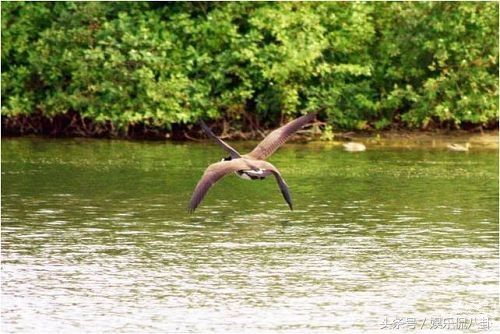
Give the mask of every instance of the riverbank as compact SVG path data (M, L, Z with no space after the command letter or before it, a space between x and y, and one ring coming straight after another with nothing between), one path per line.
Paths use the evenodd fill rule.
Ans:
M306 129L301 131L289 140L289 143L294 143L307 142L315 146L340 146L344 143L350 141L362 142L369 148L381 148L385 147L398 148L411 148L426 147L438 149L445 149L448 144L453 143L463 144L470 143L471 150L480 149L499 149L499 130L475 131L455 130L451 131L439 130L428 131L418 130L394 130L367 132L334 132L333 137L328 140L323 139L321 134L313 134L311 129ZM98 138L105 139L144 140L158 141L162 140L173 141L210 141L200 132L193 131L189 138L180 135L174 136L170 136L166 134L154 136L120 136L122 137L96 136L92 137L75 135L56 136L48 134L33 133L27 134L5 134L2 128L2 138L36 137L47 138ZM270 131L259 131L259 135L248 133L246 140L257 143L262 137ZM224 140L233 141L243 140L242 136L236 138L226 135Z
M35 136L58 138L76 137L138 140L186 140L201 141L207 139L199 125L187 125L173 124L169 130L143 124L130 125L122 129L115 127L111 122L97 123L82 117L75 113L67 113L49 119L41 115L2 117L1 125L3 138L10 137ZM413 130L405 129L349 131L325 129L325 122L316 121L291 138L292 141L328 141L332 142L359 141L369 144L385 146L418 146L424 144L439 145L449 142L468 142L474 146L493 148L498 148L498 123L486 130L481 127L471 127L467 130L459 129L445 129L437 128L425 130ZM221 121L209 123L215 133L225 140L260 140L273 129L267 129L261 125L248 122L240 122L234 125L221 119Z
M347 140L358 141L370 146L410 148L420 147L445 148L448 144L453 143L464 144L469 142L471 149L499 149L499 134L498 130L478 131L466 131L462 130L446 131L442 130L428 131L391 131L389 130L370 134L366 133L352 133Z

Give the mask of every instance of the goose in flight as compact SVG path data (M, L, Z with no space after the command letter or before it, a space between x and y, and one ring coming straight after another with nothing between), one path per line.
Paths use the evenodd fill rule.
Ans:
M275 177L282 194L292 211L293 209L292 202L288 187L277 168L265 160L271 155L294 133L315 118L315 113L311 113L300 117L273 131L262 140L250 153L242 155L232 147L216 136L212 132L202 120L201 124L203 129L207 135L218 143L223 149L229 153L229 156L216 163L210 165L205 171L195 188L188 206L188 211L193 213L212 185L225 176L233 172L241 178L249 180L261 180L271 175Z

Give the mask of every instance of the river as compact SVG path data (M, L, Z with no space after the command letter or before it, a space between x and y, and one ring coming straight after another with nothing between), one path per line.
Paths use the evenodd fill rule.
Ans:
M286 144L269 159L281 172L289 186L295 207L290 212L274 180L246 181L231 175L215 185L193 215L185 210L193 189L208 164L221 160L223 153L214 143L137 142L121 140L59 139L2 139L2 326L4 333L77 332L147 333L228 332L329 333L335 331L387 331L414 327L430 330L440 322L443 330L466 324L471 331L498 330L499 280L498 150L476 148L466 153L422 145L412 148L369 146L367 152L349 153L331 144ZM251 149L251 143L233 143L236 148Z

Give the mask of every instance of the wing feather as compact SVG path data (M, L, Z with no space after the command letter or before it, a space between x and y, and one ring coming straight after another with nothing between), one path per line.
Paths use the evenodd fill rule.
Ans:
M206 135L216 141L222 148L228 152L233 159L240 158L241 156L236 150L226 143L221 139L217 137L203 121L200 121L201 125Z
M214 184L223 177L232 172L243 169L249 169L248 164L242 159L234 159L234 160L218 162L211 165L206 169L202 177L199 181L193 193L190 201L188 207L188 212L193 212L202 200L212 185Z
M252 161L253 165L261 169L265 169L270 171L275 177L281 192L285 200L288 204L291 210L293 211L293 205L290 193L287 185L277 168L273 165L266 161L261 160L257 161Z
M313 120L317 114L314 113L310 113L300 117L273 131L267 136L249 153L247 155L252 158L257 159L265 159L275 152L290 136L306 124Z

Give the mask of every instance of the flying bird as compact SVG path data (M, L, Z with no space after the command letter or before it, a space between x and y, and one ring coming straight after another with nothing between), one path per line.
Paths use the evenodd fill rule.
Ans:
M288 187L277 168L265 160L271 155L294 133L315 118L316 113L310 113L296 119L273 131L262 140L250 153L242 155L237 151L214 134L202 120L201 125L205 133L219 144L230 155L220 161L210 165L205 171L195 188L188 206L188 211L193 213L212 185L225 176L233 172L242 179L251 180L261 180L271 175L275 177L282 194L292 211L293 209L292 201Z

